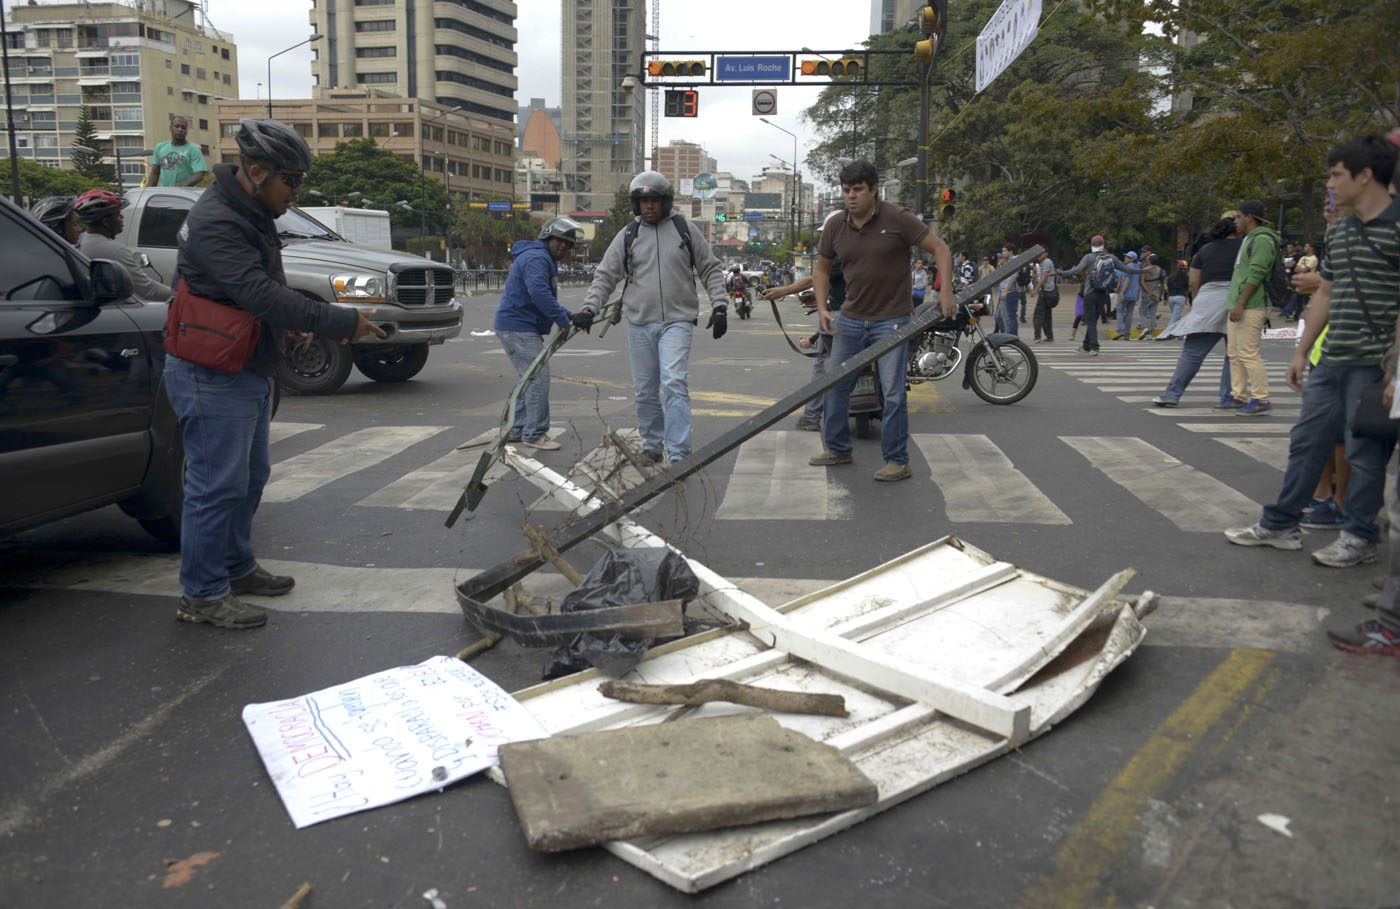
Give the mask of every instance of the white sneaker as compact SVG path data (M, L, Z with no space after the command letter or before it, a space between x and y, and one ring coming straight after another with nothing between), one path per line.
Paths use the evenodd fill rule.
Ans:
M1378 548L1378 543L1372 542L1346 531L1342 531L1336 541L1310 554L1313 561L1321 565L1337 568L1345 568L1376 561Z
M1302 533L1297 527L1279 530L1269 529L1257 523L1249 527L1225 530L1226 539L1238 545L1251 546L1265 546L1290 551L1302 549Z

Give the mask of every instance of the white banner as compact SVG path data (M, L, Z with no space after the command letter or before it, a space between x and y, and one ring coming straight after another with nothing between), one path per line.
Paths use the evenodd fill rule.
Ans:
M399 667L299 697L276 702L246 705L241 715L294 824L298 828L440 789L497 763L497 750L503 743L545 738L548 734L520 704L496 684L454 657L436 656L416 665Z
M692 197L694 194L694 178L682 178L680 181L680 196L685 197Z
M1042 10L1041 0L1004 0L977 38L976 77L976 91L983 91L1033 40L1037 32Z

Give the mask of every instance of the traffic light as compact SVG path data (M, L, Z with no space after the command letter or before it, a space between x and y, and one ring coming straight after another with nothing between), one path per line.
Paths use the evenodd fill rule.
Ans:
M945 188L940 192L939 205L939 216L941 221L949 221L953 220L956 210L956 191L950 188Z
M947 0L931 0L930 4L924 6L919 10L918 19L921 32L928 37L916 43L914 51L917 60L924 65L931 65L937 52L943 34L947 24Z
M702 61L676 61L672 60L660 61L653 61L648 63L648 75L662 77L674 77L681 76L704 77L706 70L706 63Z
M834 76L840 75L855 76L861 73L861 60L853 58L844 58L837 60L829 60L825 59L801 61L801 71L803 75Z
M694 90L668 89L664 93L664 115L668 117L698 117L698 92Z

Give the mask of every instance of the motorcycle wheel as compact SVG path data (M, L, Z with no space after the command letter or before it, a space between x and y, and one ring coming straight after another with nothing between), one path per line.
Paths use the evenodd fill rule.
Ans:
M1018 339L1004 345L998 349L1003 364L999 368L991 348L984 347L978 351L969 365L972 391L988 403L1003 405L1018 402L1031 392L1038 378L1038 362L1029 347Z

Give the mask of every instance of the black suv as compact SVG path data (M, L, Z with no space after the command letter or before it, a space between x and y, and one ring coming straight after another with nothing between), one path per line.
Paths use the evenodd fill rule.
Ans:
M178 544L183 490L183 455L177 423L161 385L166 304L133 299L131 278L118 262L88 259L12 202L0 197L0 476L5 479L0 501L0 535L115 502L156 537Z

